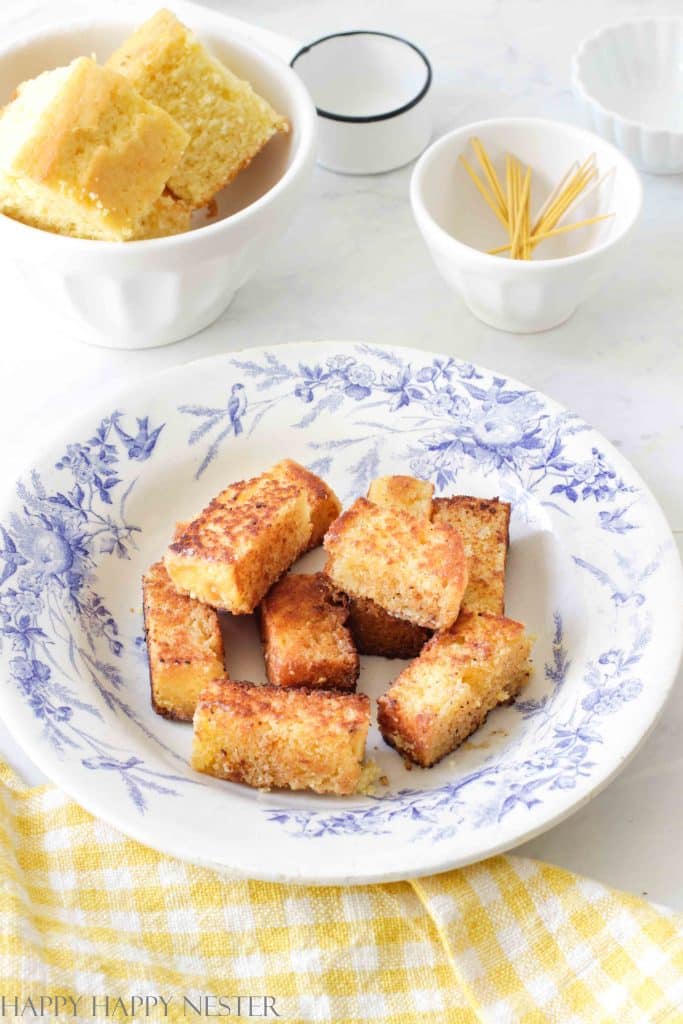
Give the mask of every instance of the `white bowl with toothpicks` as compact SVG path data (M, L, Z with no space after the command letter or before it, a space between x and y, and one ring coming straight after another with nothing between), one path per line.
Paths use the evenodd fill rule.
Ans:
M531 333L551 329L568 319L588 296L597 291L618 260L638 218L642 203L642 187L636 169L618 149L594 134L570 124L545 119L515 117L476 122L454 130L430 146L417 163L411 179L411 202L414 216L438 270L475 316L497 329L515 333Z

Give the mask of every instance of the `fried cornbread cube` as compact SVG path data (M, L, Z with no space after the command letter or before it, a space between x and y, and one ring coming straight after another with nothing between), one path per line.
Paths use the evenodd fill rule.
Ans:
M165 111L141 96L124 77L82 56L65 67L46 72L19 86L15 97L0 116L0 212L32 226L81 238L119 241L132 238L164 188L170 174L178 164L188 142L188 135Z
M462 541L458 532L451 527L420 520L407 513L379 506L360 497L328 530L324 543L328 556L325 572L337 587L353 598L370 598L391 614L424 627L436 629L450 626L457 617L467 582L467 567Z
M362 781L363 760L370 719L370 702L365 694L350 694L219 680L209 684L201 694L195 714L191 763L196 771L259 788L309 789L319 793L346 795L356 792Z
M188 204L176 199L169 193L163 193L154 203L148 213L144 216L131 240L139 240L164 237L186 232L191 228L192 209Z
M383 507L393 508L410 513L420 519L430 519L431 515L434 487L432 483L412 477L403 475L396 475L377 478L370 484L367 495L368 500Z
M429 767L451 752L482 724L492 709L515 698L529 677L531 642L521 623L500 616L463 612L453 626L436 634L424 647L419 657L402 672L378 702L378 724L385 741L418 765Z
M360 654L377 656L394 659L411 659L418 656L423 646L432 634L432 630L417 625L389 614L374 601L367 598L350 598L348 624L356 648Z
M342 506L334 491L318 476L293 460L286 459L274 465L269 471L269 476L281 482L295 485L306 492L312 524L312 530L308 548L312 549L320 545L331 523L340 515Z
M505 572L509 542L510 505L497 499L483 499L467 496L434 499L432 521L454 527L460 532L468 561L469 580L462 603L462 609L475 612L486 611L498 615L504 615Z
M107 61L107 67L125 76L142 95L168 112L188 133L190 141L182 160L168 180L169 187L175 195L189 202L195 208L203 206L245 168L275 133L289 131L288 121L273 109L267 101L256 93L249 83L239 78L206 50L197 38L169 10L161 10L137 29Z
M232 485L216 497L200 515L175 536L165 555L165 565L174 584L178 590L214 607L237 614L252 613L269 588L291 565L308 546L311 534L311 520L306 492L294 486L281 484L264 474L259 477Z
M349 631L345 625L348 615L348 598L336 589L322 573L286 575L273 586L260 606L260 621L268 679L271 684L281 686L306 686L312 688L354 691L359 672L359 659Z
M349 627L358 650L361 654L408 659L416 657L431 634L429 630L391 615L369 598L353 598L350 603ZM406 511L423 520L431 519L433 484L410 476L395 475L374 479L368 491L367 499L378 505Z
M143 577L143 608L150 674L152 706L157 713L168 718L191 722L201 689L209 682L224 673L223 645L217 614L213 609L177 592L170 579L162 561L153 564Z

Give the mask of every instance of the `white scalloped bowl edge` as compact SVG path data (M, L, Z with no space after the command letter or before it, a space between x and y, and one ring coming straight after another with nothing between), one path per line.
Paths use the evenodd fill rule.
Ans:
M678 17L650 17L630 20L607 26L585 39L575 53L572 63L572 87L580 104L585 124L619 147L642 170L657 174L683 173L683 109L679 100L683 89L683 19Z
M291 133L273 139L246 171L218 196L218 221L177 236L126 243L75 239L39 230L0 215L0 247L9 277L26 286L26 306L39 301L70 334L85 342L120 349L147 348L171 343L194 334L212 322L226 309L238 288L256 271L287 224L308 183L316 155L316 111L303 84L283 60L235 36L231 24L218 13L183 2L173 2L174 12L192 27L213 52L247 80L290 120ZM118 5L109 16L58 24L33 35L3 43L0 59L0 102L9 97L16 83L86 52L104 58L157 4Z

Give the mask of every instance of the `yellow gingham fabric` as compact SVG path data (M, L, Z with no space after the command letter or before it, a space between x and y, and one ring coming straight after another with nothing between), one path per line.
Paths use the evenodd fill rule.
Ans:
M236 996L274 996L278 1017L268 1014L269 1021L398 1024L445 1022L456 1024L581 1024L683 1022L683 918L553 867L514 857L498 857L469 868L411 882L348 888L295 887L249 881L233 881L212 870L190 866L141 846L89 815L55 787L25 788L7 767L0 765L0 1001L0 1020L36 1020L30 1009L16 1018L11 1000L60 995L77 1000L77 1017L70 1006L56 1017L47 1005L43 1019L66 1021L199 1021L195 1008L205 1006L216 1020L222 995L236 1020ZM165 997L167 1003L131 1015L131 994ZM241 1003L241 1019L248 1019L249 1005ZM264 1017L265 1002L250 1006Z

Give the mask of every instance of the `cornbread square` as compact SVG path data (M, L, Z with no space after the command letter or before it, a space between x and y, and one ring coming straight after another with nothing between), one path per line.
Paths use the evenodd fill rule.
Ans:
M162 192L168 178L179 162L189 139L185 131L163 110L142 97L124 77L83 57L20 85L12 102L3 110L0 119L0 212L32 226L76 237L117 241L132 238Z
M144 216L132 238L134 240L139 240L171 236L190 230L191 225L192 209L188 204L176 199L169 193L163 193L154 203L148 213Z
M176 534L165 555L165 565L174 584L178 590L214 607L237 614L252 613L269 588L291 565L307 547L311 533L311 521L306 493L294 486L281 484L264 474L259 477L232 485L216 497L197 518Z
M209 681L224 674L223 644L216 611L176 591L162 562L156 562L143 577L143 606L150 675L152 706L157 713L165 717L191 722L201 688Z
M168 112L188 133L190 141L182 161L169 177L168 184L173 193L196 208L204 205L247 166L274 134L289 131L288 122L254 91L249 83L239 78L209 53L195 36L169 11L162 9L135 31L107 61L107 66L125 76L142 95Z
M355 645L360 654L378 656L393 659L411 659L418 656L422 648L432 634L431 630L391 615L369 598L351 598L350 602L348 624Z
M367 695L339 693L218 680L209 684L201 694L195 713L191 764L196 771L259 788L309 789L319 793L346 795L356 792L362 781L363 758L370 719L370 703Z
M408 513L381 507L360 497L329 529L324 542L328 555L325 571L334 584L353 598L370 598L391 614L424 627L436 629L450 626L457 617L467 582L467 567L462 541L458 532L449 526L419 520Z
M411 514L420 519L427 520L431 518L432 502L434 487L432 483L409 476L396 475L377 478L371 482L367 495L368 500L383 507L394 508Z
M468 561L469 579L461 609L469 611L486 611L503 616L505 608L505 575L509 538L510 505L495 498L490 500L467 496L434 499L432 521L456 528L460 532Z
M342 506L334 491L318 476L293 460L285 459L272 467L269 474L272 478L281 482L295 485L306 492L311 519L312 529L308 547L312 549L320 545L331 523L340 515Z
M349 631L345 625L348 615L348 598L337 590L322 573L287 575L277 582L264 599L260 607L261 634L263 639L267 674L271 684L282 686L306 686L312 688L354 691L359 672L359 659Z
M350 599L349 627L358 650L361 654L407 659L416 657L431 634L429 630L391 615L369 598ZM431 519L433 484L410 476L395 475L374 479L368 491L367 499L378 505L405 511L423 520Z
M488 714L496 705L513 700L527 681L530 672L529 655L532 644L520 622L486 613L478 614L463 612L451 628L436 634L424 647L419 657L402 672L378 702L378 724L385 741L423 768L431 766L453 750L483 723Z

